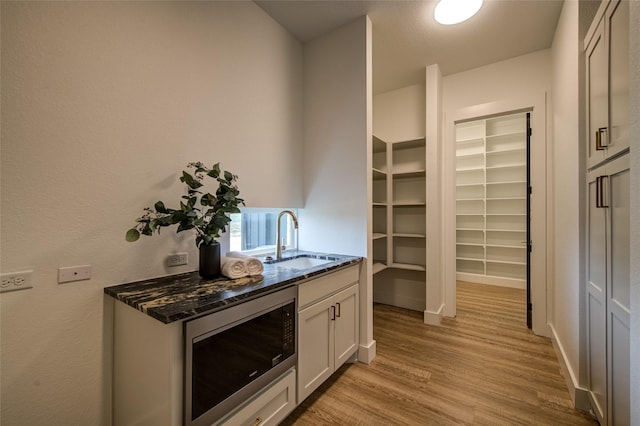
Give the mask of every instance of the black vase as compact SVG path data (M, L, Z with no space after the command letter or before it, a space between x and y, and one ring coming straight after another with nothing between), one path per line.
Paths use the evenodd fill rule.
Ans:
M217 241L210 245L202 245L199 249L199 275L203 278L216 278L220 276L220 245Z

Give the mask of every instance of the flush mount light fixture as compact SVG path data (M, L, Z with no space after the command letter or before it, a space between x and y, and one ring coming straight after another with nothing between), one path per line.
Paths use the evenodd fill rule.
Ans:
M434 15L435 20L441 24L446 25L453 25L464 21L470 18L477 13L483 4L483 0L440 0L435 8Z

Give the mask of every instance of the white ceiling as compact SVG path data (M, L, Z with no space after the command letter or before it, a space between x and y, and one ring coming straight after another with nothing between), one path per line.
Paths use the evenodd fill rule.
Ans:
M486 0L477 15L465 22L454 26L440 25L433 20L433 10L437 1L387 0L370 1L358 0L257 0L257 4L299 40L304 43L352 21L367 13L373 23L373 69L374 93L380 93L424 81L425 66L438 63L444 76L550 47L562 6L562 0Z

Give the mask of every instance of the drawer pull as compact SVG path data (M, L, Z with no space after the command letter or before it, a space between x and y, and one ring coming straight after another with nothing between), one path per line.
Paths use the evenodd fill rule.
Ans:
M595 142L596 146L595 149L598 150L603 150L609 145L606 141L607 131L607 127L600 127L596 132L595 136L596 138Z
M254 422L252 426L259 426L263 421L259 416Z

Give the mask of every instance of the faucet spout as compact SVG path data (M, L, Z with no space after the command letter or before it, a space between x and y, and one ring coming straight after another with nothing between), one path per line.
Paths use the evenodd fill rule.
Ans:
M292 211L288 210L284 210L280 212L277 218L276 229L276 260L280 260L282 257L281 234L281 227L280 222L283 215L287 214L292 217L294 227L297 231L298 227L298 221L296 215Z

